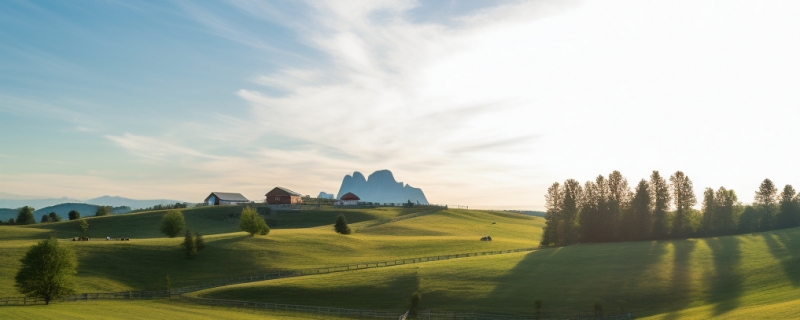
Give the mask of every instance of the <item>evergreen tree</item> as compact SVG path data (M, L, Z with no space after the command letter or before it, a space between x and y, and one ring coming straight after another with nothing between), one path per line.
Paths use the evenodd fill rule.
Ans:
M334 229L337 233L346 235L351 234L351 230L348 225L345 217L343 214L339 214L335 223L334 228Z
M759 230L760 226L760 220L762 216L758 212L753 206L746 206L743 212L740 217L738 226L740 233L751 233Z
M758 191L756 191L754 205L761 215L760 220L760 230L765 231L773 229L775 224L775 214L777 203L777 189L774 184L770 179L765 179L761 184Z
M33 213L35 209L29 206L25 206L21 208L20 208L17 219L15 220L17 225L23 225L34 224L36 223L35 218Z
M643 179L637 185L635 193L631 202L631 217L632 223L628 224L632 226L629 230L630 233L629 238L632 240L643 240L650 239L652 230L653 220L651 206L651 196L648 182Z
M546 201L545 205L546 209L545 225L543 229L542 242L544 245L548 245L552 243L557 243L560 237L558 233L558 226L561 219L561 211L563 207L563 193L559 183L555 182L549 187L545 197Z
M198 249L195 236L188 227L185 231L185 235L184 240L181 245L188 259L193 259L197 255Z
M675 237L682 237L688 235L689 231L688 224L690 216L689 217L689 212L697 202L697 200L693 190L693 186L691 180L682 171L678 171L670 177L670 180L676 209L672 229L672 235Z
M584 188L582 204L579 217L580 237L581 242L587 243L598 242L597 231L599 230L597 222L599 213L599 208L598 189L595 183L591 181L585 183Z
M778 228L792 228L800 225L800 205L796 198L797 191L790 185L786 185L783 190L780 196L780 209L776 218L776 223Z
M672 201L668 185L664 178L660 176L659 171L653 171L650 177L650 190L652 193L651 198L653 202L653 223L652 234L655 239L662 239L667 236L669 228L668 221L668 212L670 208L670 202Z
M703 205L702 228L703 232L707 235L713 235L718 232L716 223L715 222L719 219L716 217L717 211L717 204L718 202L715 198L716 192L711 188L706 188L704 192L703 200L702 207Z
M595 180L596 191L596 200L597 206L596 223L593 227L596 241L601 242L607 242L612 240L614 233L612 229L613 221L610 221L609 196L609 187L608 180L603 175L599 175Z
M562 243L566 245L577 243L579 238L579 233L578 216L583 196L583 191L579 182L573 179L569 179L564 182L563 192L564 198L562 202L562 212L561 216L563 220L563 229L560 233Z

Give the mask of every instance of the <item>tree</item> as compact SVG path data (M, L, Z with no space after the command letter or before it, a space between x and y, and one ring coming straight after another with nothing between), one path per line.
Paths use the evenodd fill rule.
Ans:
M668 233L668 216L667 214L670 208L670 202L672 201L667 182L660 175L658 171L653 171L650 177L650 191L652 192L653 210L653 224L652 233L655 239L663 239Z
M561 211L563 207L562 203L563 201L563 194L560 186L558 182L554 182L549 188L545 197L546 202L545 206L547 210L545 218L545 225L543 229L542 239L542 243L546 245L558 242L559 237L558 230L558 225L561 218Z
M89 226L88 222L84 219L81 219L78 221L78 225L81 230L83 237L88 237L88 230Z
M754 204L757 210L760 211L761 216L760 221L760 230L764 231L771 230L774 226L775 213L777 204L777 189L774 184L770 179L765 179L761 184L754 198Z
M75 292L74 287L73 276L76 272L77 260L75 253L70 247L60 245L57 239L52 238L42 241L30 248L24 257L20 260L22 264L15 278L15 285L19 292L29 297L43 299L47 305L51 300L60 298Z
M622 176L620 172L615 170L608 176L608 210L606 215L604 232L608 241L620 240L621 236L621 226L624 212L629 204L630 192L631 194L627 180Z
M50 222L49 217L49 215L47 214L43 214L41 218L40 223L46 223Z
M203 250L205 247L205 245L202 233L196 233L195 236L195 243L198 250L199 251Z
M419 311L419 306L421 302L421 294L418 292L420 291L416 291L412 294L411 298L408 311L408 318L414 319L417 318Z
M160 231L166 235L171 238L175 237L184 229L185 225L185 221L183 215L181 211L175 210L168 210L162 218L160 229Z
M181 245L183 248L188 259L193 259L197 255L198 249L195 236L188 227L185 232L185 235L183 243Z
M589 181L584 184L583 198L580 215L579 214L580 236L581 242L588 243L598 241L597 231L599 230L597 221L599 217L599 208L602 204L602 199L600 199L597 185L593 181Z
M702 217L702 229L706 235L713 235L718 232L717 228L717 224L715 222L719 219L716 217L717 211L717 206L718 202L715 198L716 194L712 188L706 188L704 192L702 207L703 212Z
M651 206L651 195L648 182L646 180L642 179L636 187L635 193L631 201L632 225L632 233L631 238L634 240L643 240L650 239L653 220Z
M334 229L337 233L346 235L351 234L351 230L349 227L343 214L339 214L336 220L334 227Z
M48 216L49 223L50 222L60 222L62 221L62 217L54 212L50 212Z
M681 171L676 171L670 178L672 189L673 197L675 204L675 216L673 222L672 232L673 236L678 237L686 236L689 232L687 227L691 208L697 203L697 200L693 190L693 186L691 180Z
M250 207L245 207L242 211L240 216L239 223L241 230L248 232L252 237L256 234L263 235L267 235L270 230L268 226L262 217L258 215L254 209Z
M112 207L110 206L99 206L97 209L95 216L105 216L111 214Z
M35 209L29 206L25 206L21 208L20 208L16 222L17 225L22 225L35 224L35 218L33 214L35 210Z
M734 190L728 190L721 186L717 191L715 197L716 204L715 207L716 212L715 215L715 219L712 223L719 234L724 235L732 234L737 229L736 220L736 209L741 207L737 196Z
M760 227L760 222L761 216L753 206L746 206L743 212L740 217L739 222L739 233L749 233L757 231Z
M799 204L796 198L797 191L790 185L786 185L783 190L780 196L779 209L778 215L776 217L776 224L778 228L792 228L800 225L800 202Z
M564 182L563 193L564 198L562 204L561 217L562 217L560 234L560 242L566 245L570 244L577 243L579 239L579 223L578 218L579 212L583 198L583 190L579 182L573 179L569 179Z
M75 210L71 210L68 214L69 221L70 220L76 220L81 218L79 217L81 217L79 212Z

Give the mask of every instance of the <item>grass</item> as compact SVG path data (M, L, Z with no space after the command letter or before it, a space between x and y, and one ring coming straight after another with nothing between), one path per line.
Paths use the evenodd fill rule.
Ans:
M393 233L385 234L369 232L340 235L333 232L332 224L339 212L333 210L323 213L331 218L326 225L318 226L313 222L307 224L314 227L294 229L273 229L269 235L252 237L243 232L205 235L206 247L194 260L187 260L179 249L182 238L164 238L134 239L125 242L98 240L83 242L63 241L64 244L75 248L79 258L77 284L80 292L92 292L164 289L166 275L170 275L174 287L203 284L235 277L252 275L279 269L296 269L388 260L444 254L508 249L533 246L540 236L542 220L514 214L510 215L490 212L480 213L463 210L447 210L419 217L381 225L380 228L390 228L394 224L398 224L395 230L425 228L432 224L440 224L442 228L438 235L409 235ZM0 241L0 247L6 254L0 256L0 292L16 292L13 286L13 277L26 250L47 234L41 228L7 227L13 240ZM387 210L346 211L348 220L358 220L359 215L371 215L377 219L387 219L409 212L400 208L387 208ZM131 222L130 217L117 216L110 218L90 218L90 229L99 220ZM491 242L477 241L490 228L496 241ZM192 213L185 213L188 221ZM31 231L27 235L20 230Z
M528 253L480 257L298 278L291 278L211 289L197 293L200 297L321 305L349 308L403 310L412 292L419 289L422 293L424 309L514 314L532 314L533 300L540 299L544 302L542 317L565 317L591 314L594 302L603 301L605 312L633 312L636 316L650 319L765 318L798 318L800 312L800 228L750 235L674 241L579 245Z
M0 319L83 319L87 320L98 319L181 319L253 319L292 320L321 319L346 319L335 317L291 312L252 310L236 308L211 307L164 300L136 300L132 301L87 301L56 303L49 305L22 306L0 307Z

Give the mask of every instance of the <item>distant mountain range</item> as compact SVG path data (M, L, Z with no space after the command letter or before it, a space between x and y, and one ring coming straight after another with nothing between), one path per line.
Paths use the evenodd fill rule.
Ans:
M429 204L422 190L418 188L414 188L407 184L396 181L391 171L387 170L380 170L370 174L367 179L359 172L354 172L353 175L346 175L337 194L337 199L341 197L348 192L352 192L365 202L390 203L405 203L409 201L413 203Z
M30 206L34 208L43 208L68 203L82 203L100 206L106 206L119 207L126 206L133 210L152 207L159 204L165 205L168 204L183 203L183 201L163 199L149 200L138 200L115 196L104 196L87 200L82 200L64 197L60 198L32 198L28 196L22 196L5 193L0 193L0 208L16 209L25 206Z
M325 192L320 192L317 198L324 199L334 199L335 195L333 194L329 194Z

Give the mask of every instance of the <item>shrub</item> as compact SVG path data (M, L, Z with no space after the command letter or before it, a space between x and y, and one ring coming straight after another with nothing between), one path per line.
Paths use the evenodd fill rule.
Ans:
M340 214L337 218L337 219L334 226L335 231L340 234L351 234L351 230L349 227L343 214Z
M79 212L75 210L71 210L68 214L69 221L70 220L75 220L80 219L80 214Z
M175 237L184 229L185 225L184 217L180 211L176 210L170 210L163 216L161 224L160 231L166 235L171 238Z
M241 230L248 232L252 237L256 234L263 235L267 235L270 230L264 219L256 213L254 209L250 207L245 207L242 211L239 219L239 223Z

